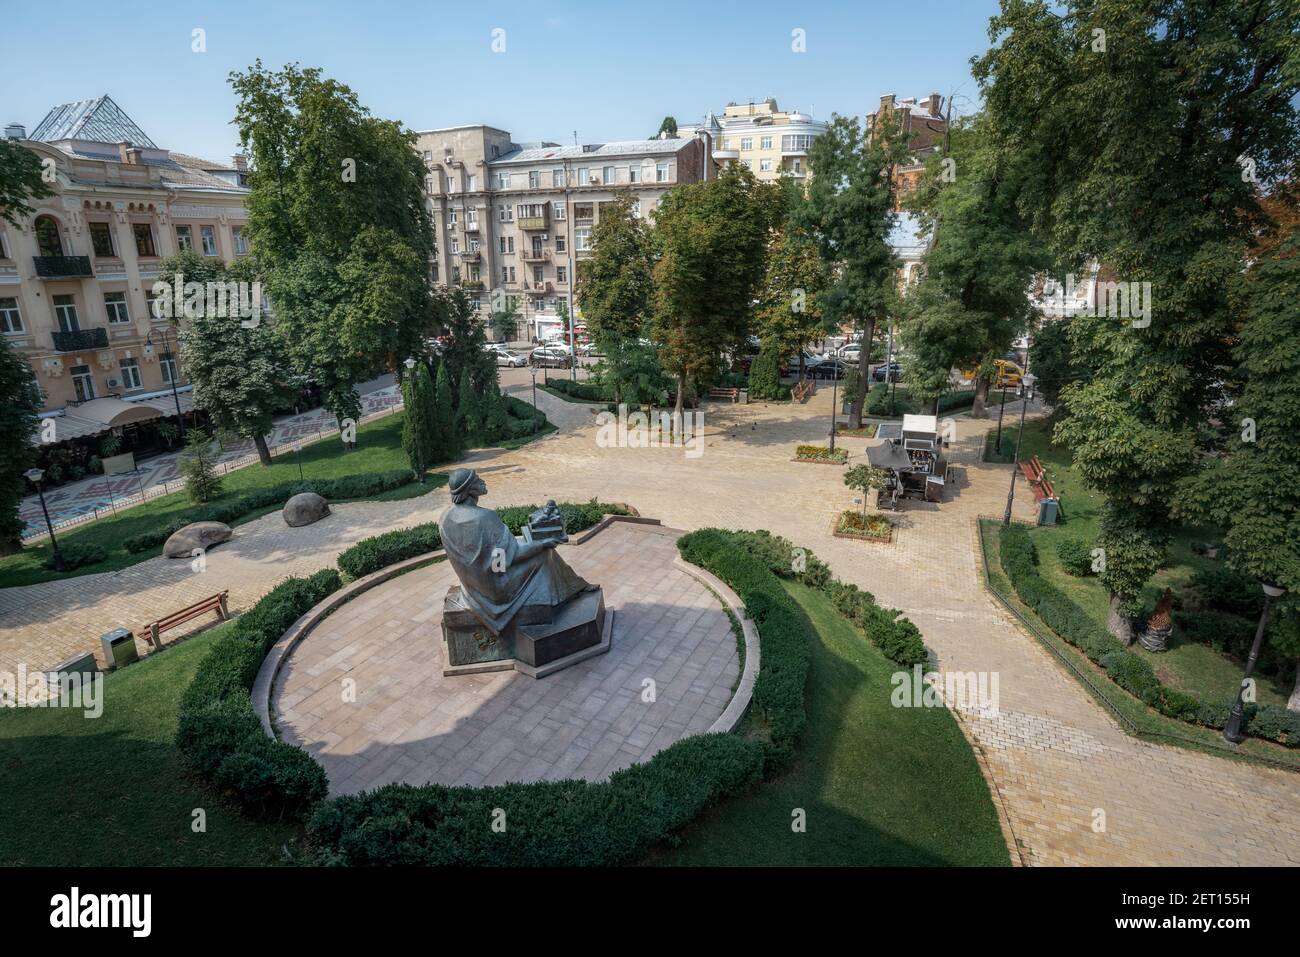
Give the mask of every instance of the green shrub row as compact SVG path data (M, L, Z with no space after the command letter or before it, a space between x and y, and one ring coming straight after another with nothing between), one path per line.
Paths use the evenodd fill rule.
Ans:
M350 475L333 479L300 481L253 489L226 500L188 508L167 523L125 540L122 545L128 552L137 553L163 544L173 533L190 524L202 521L215 521L228 524L238 520L253 511L275 505L282 505L289 497L302 492L314 492L332 501L371 496L392 490L414 481L414 475L408 470Z
M60 546L59 554L63 562L63 570L68 571L83 567L98 564L106 559L106 550L100 546L93 544L84 544L74 543ZM55 570L55 558L53 552L42 562L45 569Z
M575 380L557 377L546 382L546 387L565 396L582 401L601 402L610 402L613 397L612 391L609 387L587 380Z
M430 522L364 539L343 552L337 559L338 566L351 581L388 566L442 548L437 522ZM597 524L605 514L627 515L631 510L625 506L612 503L602 503L594 499L584 503L562 503L558 506L565 520L566 530L570 533L580 532ZM518 535L537 505L499 508L495 510L513 534Z
M1190 723L1221 729L1226 722L1232 701L1206 701L1195 695L1164 686L1146 659L1128 649L1039 572L1035 547L1027 528L1019 525L1007 525L999 530L999 548L1001 565L1018 597L1061 639L1076 647L1101 667L1116 684L1165 716ZM1243 729L1246 733L1280 743L1292 748L1300 747L1300 715L1278 706L1246 704Z
M337 571L327 568L307 578L290 578L273 589L212 644L181 698L176 743L195 771L221 794L229 796L251 815L276 819L299 817L327 795L327 779L323 768L302 749L272 739L265 734L251 703L250 692L264 656L294 621L342 585Z

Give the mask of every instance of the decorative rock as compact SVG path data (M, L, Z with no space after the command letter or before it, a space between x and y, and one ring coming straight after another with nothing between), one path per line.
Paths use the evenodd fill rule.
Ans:
M230 540L233 534L229 526L219 522L205 521L190 524L173 533L164 544L163 555L168 558L192 558L196 548L205 551L210 547Z
M282 511L282 515L287 525L294 527L309 525L321 519L330 514L330 509L326 500L318 494L313 492L304 492L292 496L285 504Z

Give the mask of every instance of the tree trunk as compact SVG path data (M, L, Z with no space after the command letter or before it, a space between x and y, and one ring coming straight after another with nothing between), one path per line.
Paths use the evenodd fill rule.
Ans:
M680 433L682 425L684 410L684 403L685 373L677 375L677 389L673 415L672 418L672 427L675 433Z
M272 465L272 459L264 436L259 433L254 436L254 441L261 464L268 467Z
M1121 607L1122 603L1119 595L1112 593L1110 597L1107 627L1109 632L1118 639L1126 646L1131 646L1135 638L1132 623L1128 616L1124 614Z
M971 418L988 418L987 403L990 387L990 381L984 377L976 377L975 392L971 413Z
M805 360L802 347L801 346L798 356L798 381L801 385L805 378Z
M1296 678L1293 690L1287 702L1287 709L1296 712L1300 712L1300 662L1298 662Z
M871 318L865 321L860 344L859 375L859 388L850 409L850 417L849 428L856 430L862 428L862 417L867 393L870 389L871 383L869 372L871 343L874 337L875 319ZM888 367L886 367L886 379L888 379Z

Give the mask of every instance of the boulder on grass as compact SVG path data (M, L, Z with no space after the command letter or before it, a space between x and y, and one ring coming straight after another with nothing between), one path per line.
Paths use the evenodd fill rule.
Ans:
M216 521L204 521L190 524L173 533L164 544L163 555L168 558L192 558L195 549L206 550L213 546L230 540L233 533L229 526Z
M282 511L282 515L287 525L291 527L297 527L311 524L330 514L330 509L326 500L318 494L313 492L304 492L292 496L285 504Z

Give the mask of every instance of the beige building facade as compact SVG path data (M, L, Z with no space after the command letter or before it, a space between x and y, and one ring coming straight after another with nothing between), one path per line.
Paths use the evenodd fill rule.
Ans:
M809 172L808 152L813 140L825 131L827 124L814 120L809 113L781 110L774 98L756 103L728 104L720 117L711 112L703 122L689 131L691 136L705 136L711 144L713 159L721 165L738 164L748 167L759 180L770 182L784 177L805 178Z
M244 172L239 165L212 163L157 147L107 96L56 107L29 136L15 123L5 133L40 158L52 195L31 202L34 211L16 226L0 220L0 332L32 366L49 410L72 409L98 398L117 397L130 401L171 394L173 381L188 389L178 358L174 327L153 317L152 290L160 260L187 247L203 255L229 261L247 253Z
M622 195L632 196L634 213L652 220L659 201L675 184L701 181L712 167L703 140L669 139L563 146L556 143L516 144L508 132L485 125L419 131L416 142L427 169L425 188L435 233L436 251L429 275L436 286L465 289L481 315L513 311L521 321L514 335L536 340L563 327L561 304L580 319L573 301L577 265L590 254L592 232L599 220L601 208Z

